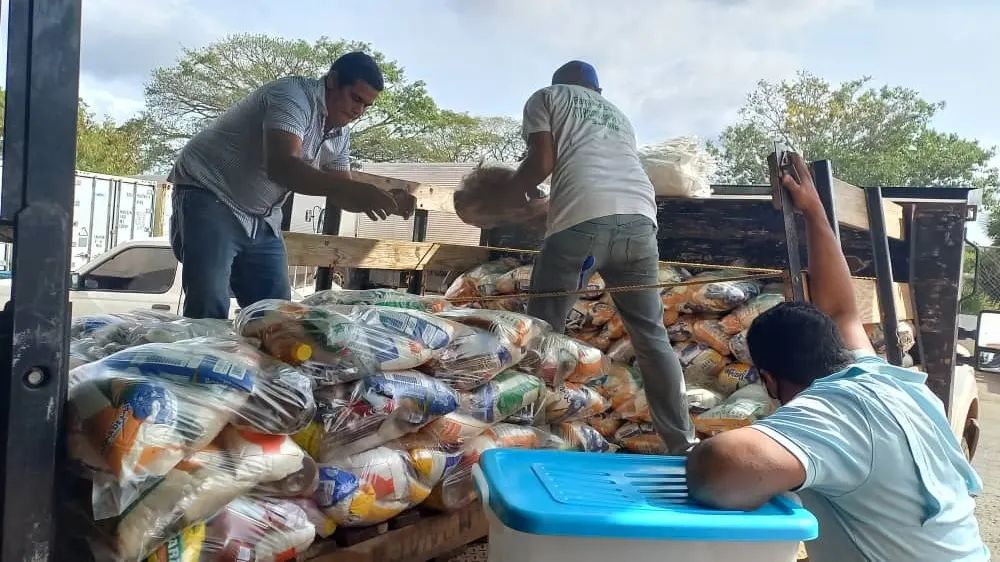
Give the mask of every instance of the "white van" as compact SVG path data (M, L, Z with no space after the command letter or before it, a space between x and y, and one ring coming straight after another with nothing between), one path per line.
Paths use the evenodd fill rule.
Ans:
M183 301L182 278L182 264L178 263L167 240L162 238L125 242L82 266L72 274L71 284L69 293L73 316L79 316L104 313L121 313L141 309L150 309L181 314ZM302 278L293 289L293 300L299 300L312 293L311 278ZM0 302L10 299L11 279L0 280ZM232 298L230 312L231 317L239 309L236 300Z

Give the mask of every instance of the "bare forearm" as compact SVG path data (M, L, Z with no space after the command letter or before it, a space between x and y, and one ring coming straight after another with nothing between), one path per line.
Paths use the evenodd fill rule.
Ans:
M811 301L821 310L835 319L844 318L858 318L858 313L850 271L839 242L822 208L822 207L803 210L806 226L810 291Z
M528 157L523 160L514 174L512 181L512 185L515 190L524 193L528 193L542 183L548 176L550 172L543 158L529 153Z
M280 185L298 194L314 196L335 196L338 188L346 185L352 181L349 174L322 171L297 158L289 158L284 161L272 165L269 170L269 177Z

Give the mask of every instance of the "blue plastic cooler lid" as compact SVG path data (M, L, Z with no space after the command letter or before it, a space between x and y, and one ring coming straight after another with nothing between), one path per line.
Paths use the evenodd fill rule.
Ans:
M818 536L818 525L815 516L788 498L779 497L753 512L717 510L688 500L684 458L656 456L503 449L483 452L479 461L477 487L493 512L508 528L537 535L728 542L786 542L811 540Z

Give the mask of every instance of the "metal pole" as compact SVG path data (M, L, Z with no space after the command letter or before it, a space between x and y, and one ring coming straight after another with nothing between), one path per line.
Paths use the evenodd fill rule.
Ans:
M892 267L888 239L886 232L882 196L880 187L865 188L870 234L873 250L878 298L885 339L887 361L895 365L902 365L903 357L898 338L898 320L895 304Z
M327 235L335 235L339 233L341 220L341 211L333 202L330 198L327 198L323 215L322 228L322 234ZM328 290L332 287L333 272L331 267L321 267L317 269L315 291Z
M810 163L810 168L815 186L825 210L828 219L836 237L839 241L840 237L839 223L836 215L836 211L834 199L835 190L833 178L832 167L829 160L821 160Z
M422 242L426 241L428 217L428 211L419 209L415 211L413 227L413 241L418 242ZM415 294L422 294L423 290L423 271L414 271L410 273L408 283L408 292Z
M14 257L12 297L2 316L0 404L3 437L2 462L3 525L0 540L0 559L7 561L45 561L53 558L57 510L63 460L62 419L66 393L70 306L68 301L78 102L81 0L11 0L9 9L6 120L3 178L4 213L14 218Z

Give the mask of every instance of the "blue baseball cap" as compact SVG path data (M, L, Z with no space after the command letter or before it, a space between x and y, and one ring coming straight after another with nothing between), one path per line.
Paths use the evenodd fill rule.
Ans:
M573 60L563 65L553 73L552 82L553 85L562 84L577 85L587 87L599 91L601 90L595 68L591 64L577 60Z

